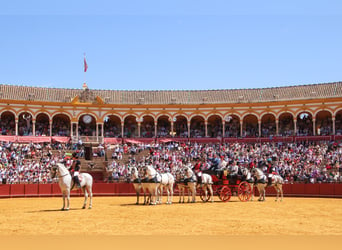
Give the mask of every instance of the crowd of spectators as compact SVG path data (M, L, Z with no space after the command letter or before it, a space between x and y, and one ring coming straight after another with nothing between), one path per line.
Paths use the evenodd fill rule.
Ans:
M221 144L200 144L178 143L177 142L166 144L144 144L137 146L117 145L113 151L113 156L108 168L113 174L112 178L117 181L127 180L128 169L132 166L140 167L148 163L154 165L160 172L170 172L174 174L180 168L187 164L200 164L203 171L211 169L222 161L228 162L228 168L233 164L238 164L240 168L245 167L250 168L257 167L262 168L265 172L270 164L274 166L276 171L283 177L286 183L302 182L305 183L321 183L342 182L342 143L333 142L327 143L265 143L249 144L243 143ZM129 163L120 161L116 155L130 154ZM149 153L144 155L137 159L137 153L147 149Z
M264 168L271 163L280 175L284 178L286 183L302 182L307 183L329 183L342 181L342 143L336 142L324 142L318 143L314 142L292 143L257 143L253 144L245 143L206 144L170 142L166 144L159 144L155 143L135 145L120 144L114 145L105 145L98 147L96 153L98 157L105 157L106 148L111 151L111 157L108 161L107 171L111 174L109 180L120 181L127 181L129 177L129 169L133 166L143 166L148 163L156 167L158 171L174 173L186 164L199 164L202 170L207 170L217 166L222 161L228 162L228 167L235 163L242 167L252 168L257 167ZM80 158L84 157L84 147L80 144L44 143L36 144L22 144L6 142L0 142L0 183L52 183L53 181L50 176L50 166L51 162L60 160L66 157L66 152L76 151Z

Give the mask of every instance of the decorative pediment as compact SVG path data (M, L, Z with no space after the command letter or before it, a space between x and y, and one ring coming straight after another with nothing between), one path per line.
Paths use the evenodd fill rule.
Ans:
M93 91L92 91L87 88L85 88L81 93L81 94L74 97L72 101L72 103L76 104L103 104L105 103L103 99L100 97L95 95Z

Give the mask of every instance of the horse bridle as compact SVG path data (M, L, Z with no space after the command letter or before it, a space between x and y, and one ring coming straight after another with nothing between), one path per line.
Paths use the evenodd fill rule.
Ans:
M54 174L52 178L55 178L56 177L57 169L59 169L55 166L53 167L52 168L54 172ZM60 178L64 177L68 175L68 173L66 173L66 174L62 176L58 175L58 178ZM59 171L58 172L59 174Z

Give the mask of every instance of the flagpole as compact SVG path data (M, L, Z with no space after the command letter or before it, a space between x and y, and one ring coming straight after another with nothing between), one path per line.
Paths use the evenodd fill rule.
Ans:
M86 53L84 53L84 82L86 85L86 73L87 69L86 58Z

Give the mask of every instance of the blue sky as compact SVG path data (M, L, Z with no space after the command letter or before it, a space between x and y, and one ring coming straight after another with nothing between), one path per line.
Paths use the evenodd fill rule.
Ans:
M275 1L171 0L134 0L118 1L90 0L76 1L0 0L0 83L32 86L66 88L81 88L85 78L90 89L145 90L191 90L214 89L258 88L342 81L342 1L291 1ZM85 76L83 70L83 56L85 52L89 68Z

